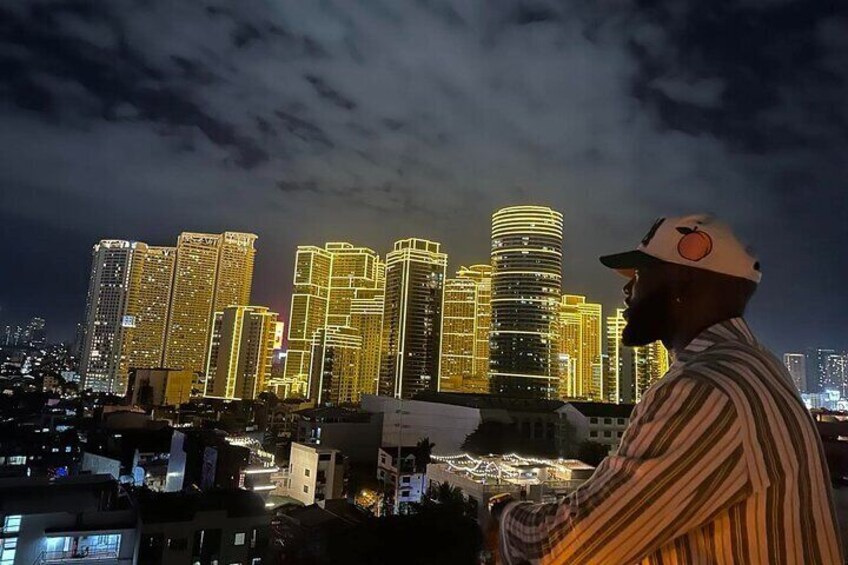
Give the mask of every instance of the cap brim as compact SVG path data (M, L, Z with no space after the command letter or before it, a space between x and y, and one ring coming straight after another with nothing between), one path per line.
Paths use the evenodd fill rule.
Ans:
M639 250L634 250L626 252L603 256L599 258L602 264L607 267L615 270L625 277L632 277L637 269L656 264L663 263L663 261L644 252Z

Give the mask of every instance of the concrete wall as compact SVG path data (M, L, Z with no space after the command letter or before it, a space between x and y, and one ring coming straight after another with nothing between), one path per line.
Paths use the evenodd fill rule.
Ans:
M482 419L480 409L439 403L411 400L399 400L391 397L368 395L362 395L361 408L366 411L383 414L382 445L397 445L399 442L404 445L413 445L423 437L428 437L434 445L433 453L439 455L453 455L462 451L461 447L466 437L476 430ZM402 410L405 414L397 414L397 410Z

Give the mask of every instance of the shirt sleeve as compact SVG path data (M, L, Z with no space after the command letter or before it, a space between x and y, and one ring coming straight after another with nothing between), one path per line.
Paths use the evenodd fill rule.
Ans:
M636 563L680 535L712 520L718 513L750 495L751 486L745 461L739 421L732 400L708 380L694 376L681 375L651 390L640 404L616 454L606 458L587 482L559 503L515 503L506 508L501 519L500 554L506 564L547 561L587 564Z

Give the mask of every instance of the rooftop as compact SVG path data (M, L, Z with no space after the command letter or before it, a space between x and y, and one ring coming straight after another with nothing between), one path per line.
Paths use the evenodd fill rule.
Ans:
M564 405L563 401L552 399L535 399L508 397L497 395L469 393L437 392L422 392L415 396L413 400L438 403L482 409L499 409L518 412L533 412L548 413L553 412Z
M589 417L602 417L625 418L629 418L634 408L635 404L619 404L592 402L572 401L568 401L567 404L571 405L583 415Z

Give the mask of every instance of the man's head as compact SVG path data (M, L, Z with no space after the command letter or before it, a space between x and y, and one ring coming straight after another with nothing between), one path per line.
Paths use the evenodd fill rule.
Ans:
M660 340L667 344L672 344L679 333L692 327L707 326L715 322L743 315L746 306L758 285L750 280L668 263L658 263L635 270L632 277L624 287L626 309L624 315L627 323L623 331L622 341L625 346L641 346Z
M678 218L658 219L636 250L600 258L602 262L630 279L624 288L627 324L621 339L626 346L639 346L661 340L668 346L684 345L701 330L718 321L742 315L761 278L759 264L738 241L728 227L705 214Z

